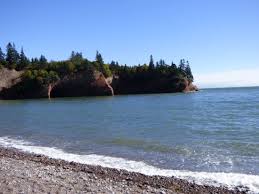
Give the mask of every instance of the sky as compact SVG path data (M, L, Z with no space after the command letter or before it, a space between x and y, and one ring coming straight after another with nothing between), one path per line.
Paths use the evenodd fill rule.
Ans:
M200 87L258 86L259 86L259 0L72 0L0 0L0 48L5 49L7 42L14 42L18 51L23 47L27 57L38 57L42 54L50 60L60 60L67 59L73 50L83 53L84 57L93 61L97 50L101 53L106 63L115 60L122 64L134 65L148 63L151 53L156 61L162 58L170 65L173 60L177 65L182 58L189 61L194 75L195 83Z

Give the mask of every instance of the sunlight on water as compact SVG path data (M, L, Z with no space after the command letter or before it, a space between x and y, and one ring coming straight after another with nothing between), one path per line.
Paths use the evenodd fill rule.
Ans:
M31 142L34 147L42 147L41 152L49 148L73 154L77 157L85 157L91 154L115 158L121 158L126 161L138 161L153 169L153 174L165 172L157 169L173 169L172 173L179 172L178 177L184 172L202 172L203 174L195 173L195 179L207 173L226 173L228 177L233 175L247 176L248 182L239 184L254 185L249 187L257 188L256 181L259 174L259 111L258 107L259 101L259 88L213 89L204 90L198 93L182 94L129 95L110 97L68 98L45 100L0 101L0 137L12 140ZM256 175L255 182L251 183L250 175ZM222 180L230 184L227 180L233 181L234 177Z

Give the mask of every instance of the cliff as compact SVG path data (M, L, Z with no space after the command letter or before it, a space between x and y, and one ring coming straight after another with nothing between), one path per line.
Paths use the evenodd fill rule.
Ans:
M6 68L2 68L1 70L0 68L0 93L3 89L7 89L10 88L14 85L20 82L21 80L21 76L23 73L23 71L19 71L13 70L15 69L10 70Z
M116 77L111 84L114 89L116 95L117 94L137 94L158 93L170 93L181 92L198 91L198 88L191 83L193 82L189 82L187 78L179 76L175 76L171 77L159 77L151 79L136 80L135 78L131 78L123 79L125 78Z
M92 72L94 73L89 74L89 73L85 71L85 72L76 73L69 76L67 76L53 84L50 85L50 89L49 93L50 97L67 97L86 96L96 96L113 95L113 89L110 85L106 80L103 74L97 71Z
M22 77L23 71L19 71L4 69L0 69L0 98L5 99L16 99L39 98L71 97L88 96L107 96L117 94L134 94L157 93L189 92L198 90L199 89L185 78L180 76L170 77L160 77L153 79L135 80L134 78L130 79L124 79L123 77L115 76L107 78L100 72L95 70L90 72L89 71L81 71L64 76L56 81L48 84L41 85L35 82L25 82Z
M14 70L4 70L5 76L0 78L0 83L4 86L0 92L0 97L3 99L18 99L37 98L60 97L69 97L88 96L92 96L113 95L113 89L105 78L103 74L97 71L94 71L90 73L88 71L84 71L65 76L63 78L56 81L52 83L48 84L41 85L36 83L28 83L22 80L21 76L23 72L17 72ZM9 72L12 72L9 76Z
M185 84L184 82L185 86L185 90L184 88L183 92L192 92L200 90L198 88L198 87L191 82L190 82L186 79L184 80Z

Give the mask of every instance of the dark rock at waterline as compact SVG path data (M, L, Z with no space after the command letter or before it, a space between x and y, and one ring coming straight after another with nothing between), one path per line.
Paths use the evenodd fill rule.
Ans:
M184 92L184 91L189 85L189 83L186 78L178 77L180 76L176 76L174 77L159 77L155 79L144 79L141 81L133 79L126 78L120 77L115 78L112 83L112 87L114 88L115 94L138 94L159 93L167 93Z

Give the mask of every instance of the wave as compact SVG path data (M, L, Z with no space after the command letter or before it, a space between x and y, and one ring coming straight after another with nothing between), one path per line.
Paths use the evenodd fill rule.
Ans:
M207 185L219 187L220 186L225 186L230 189L234 189L236 187L247 187L251 193L259 193L259 175L253 175L237 173L228 173L220 172L222 173L204 172L199 172L180 170L163 169L153 166L146 164L145 162L128 160L123 158L119 158L106 156L93 154L85 155L80 155L66 152L60 149L53 147L34 146L32 143L21 140L18 140L7 137L0 137L0 146L5 147L10 147L18 149L27 152L36 154L40 154L56 159L62 159L71 162L71 161L90 165L99 165L104 167L121 169L133 172L136 172L151 176L153 175L157 175L169 177L173 176L177 178L184 179L188 181L194 182L201 185Z

